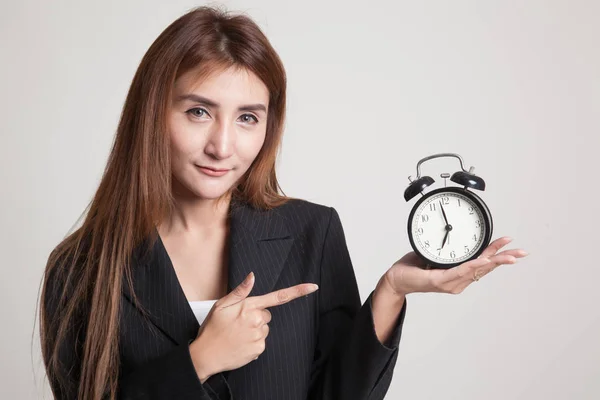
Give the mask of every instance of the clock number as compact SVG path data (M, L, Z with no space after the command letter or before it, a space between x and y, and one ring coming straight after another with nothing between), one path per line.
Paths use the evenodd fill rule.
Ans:
M433 203L433 202L429 204L430 206L430 211L436 211L436 203Z
M460 206L461 208L461 203L460 198L457 198L459 208Z
M476 241L477 241L476 233L475 235L474 233L473 240Z
M429 248L430 246L430 244L428 240L427 239L424 243L426 248Z
M471 205L468 210L469 210L469 215L475 214L474 213L474 209Z
M455 251L451 251L450 254L450 256L453 260L456 256Z
M469 250L468 246L465 245L464 248L465 254L469 253L470 250Z
M479 228L481 225L481 220L476 220L476 228Z
M437 249L438 251L438 257L441 253L441 250L443 249L439 248Z
M419 228L418 229L418 233L422 235L423 233L423 228L421 227Z
M443 201L443 205L449 205L450 199L449 201L449 197L443 197L442 200Z
M423 215L422 216L422 222L428 222L429 218L427 214Z

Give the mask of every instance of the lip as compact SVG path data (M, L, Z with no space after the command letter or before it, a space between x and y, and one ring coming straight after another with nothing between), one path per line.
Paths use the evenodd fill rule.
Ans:
M211 167L200 166L196 166L198 167L200 171L209 176L218 177L225 175L226 173L230 171L230 169L215 169Z

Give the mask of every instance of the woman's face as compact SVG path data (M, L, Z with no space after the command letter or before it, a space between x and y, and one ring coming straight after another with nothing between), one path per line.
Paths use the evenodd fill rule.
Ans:
M193 81L193 71L182 75L175 83L173 101L169 114L168 123L171 145L171 164L174 188L181 194L190 195L205 199L216 199L233 187L249 168L259 152L265 140L269 93L267 88L255 74L248 70L231 68L226 70L215 72L200 82Z

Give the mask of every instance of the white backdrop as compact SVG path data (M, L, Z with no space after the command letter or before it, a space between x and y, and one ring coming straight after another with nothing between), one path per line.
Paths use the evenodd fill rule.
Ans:
M600 3L592 0L462 1L311 1L254 1L223 2L230 10L247 12L259 23L282 58L289 77L288 120L278 172L286 194L335 207L341 214L363 301L387 268L410 248L405 223L414 201L406 204L402 195L419 159L437 152L458 152L489 185L481 195L494 213L495 236L514 236L512 247L524 247L531 255L512 266L504 266L458 295L410 294L400 353L387 399L433 399L600 399L600 308L598 257L600 193L596 185L600 96ZM40 280L48 254L75 222L96 189L104 167L128 86L145 50L168 24L197 3L189 1L30 1L2 2L0 14L0 83L1 253L0 399L36 399L49 396L41 362L34 314ZM442 181L438 174L459 169L455 158L424 163L423 173Z

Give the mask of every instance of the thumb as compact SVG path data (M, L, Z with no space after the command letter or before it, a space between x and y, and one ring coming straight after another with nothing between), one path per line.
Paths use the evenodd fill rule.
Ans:
M239 302L245 299L250 293L253 287L255 280L255 276L252 271L241 283L228 294L222 298L219 305L223 307L230 306Z

